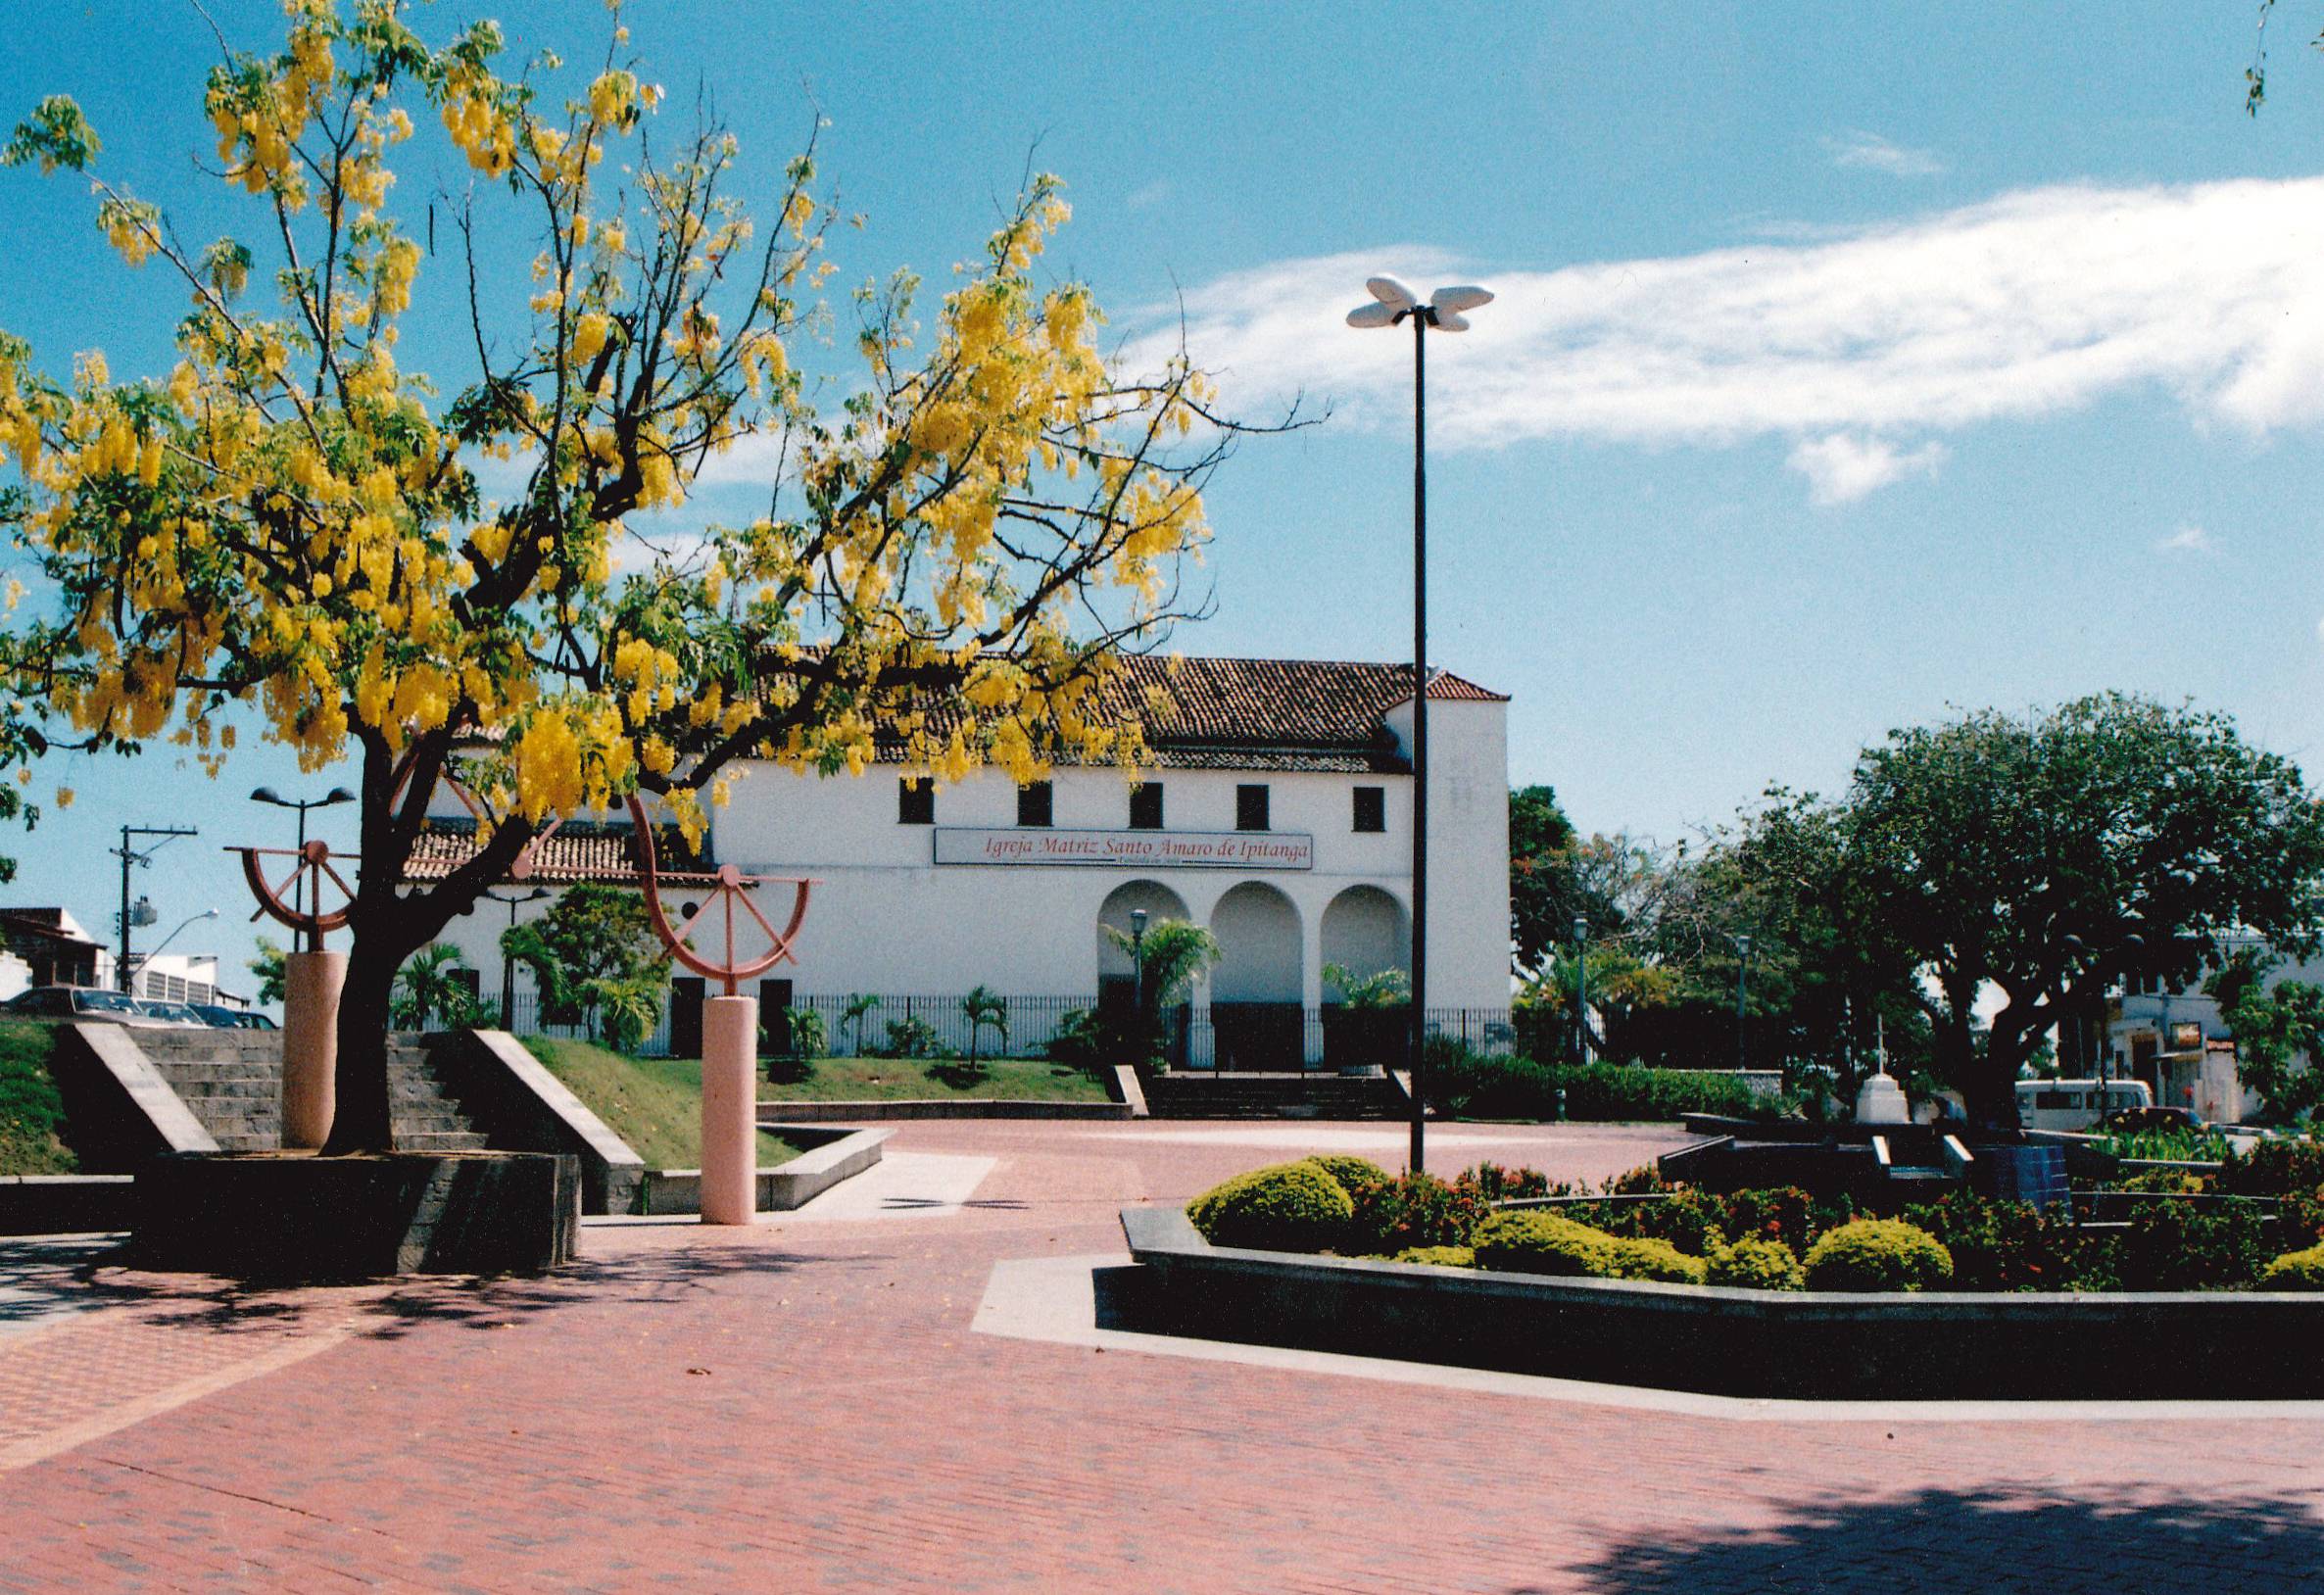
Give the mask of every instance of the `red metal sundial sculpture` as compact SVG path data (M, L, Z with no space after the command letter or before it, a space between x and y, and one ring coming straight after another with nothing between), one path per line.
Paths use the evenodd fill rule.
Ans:
M302 949L320 950L324 933L346 927L357 891L332 867L330 847L322 840L313 840L294 849L244 847L227 849L241 854L245 877L260 905L251 918L270 917L295 932ZM262 858L292 858L296 862L278 884L269 884ZM323 909L323 885L326 879L336 888L341 899L335 908Z
M638 841L641 887L652 925L677 961L706 978L720 982L725 995L736 996L740 982L756 977L786 960L796 962L791 947L803 923L812 880L801 878L745 876L733 863L719 866L710 897L696 907L688 927L703 926L714 903L723 911L724 958L715 962L685 943L682 932L673 927L661 899L662 891L653 831L643 801L634 796L628 800ZM782 884L794 887L794 904L787 927L779 933L756 906L749 889L763 884ZM737 960L736 910L737 903L767 935L769 950L754 959Z

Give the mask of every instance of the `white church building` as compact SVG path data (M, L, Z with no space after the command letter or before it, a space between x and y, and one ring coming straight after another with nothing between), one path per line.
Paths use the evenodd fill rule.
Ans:
M1189 1064L1296 1067L1322 1057L1322 1011L1339 998L1322 972L1335 964L1361 975L1409 968L1411 932L1411 670L1402 664L1154 656L1127 661L1132 691L1158 688L1170 708L1148 717L1149 759L1134 776L1114 766L1057 768L1051 780L1023 788L993 770L940 789L898 762L874 764L859 776L817 777L764 764L741 765L728 807L712 810L703 864L736 864L746 875L815 879L796 956L759 985L762 1003L818 1006L840 1044L839 1009L857 993L881 996L880 1022L914 1014L958 1029L958 997L979 986L1012 1000L1012 1051L1038 1043L1057 1015L1130 987L1132 960L1102 931L1181 919L1209 928L1223 957L1191 995ZM1506 697L1440 671L1429 686L1428 993L1431 1016L1464 1028L1498 1023L1509 1004ZM591 880L635 885L627 825L574 823L541 845L528 887ZM549 904L482 905L449 934L477 971L487 1000L501 994L500 931ZM413 877L440 876L474 846L463 809L448 798L409 868ZM700 986L679 980L668 1045L688 1051L690 1002ZM791 909L790 887L758 888L759 910L780 927ZM516 971L517 1007L529 1002L529 980Z

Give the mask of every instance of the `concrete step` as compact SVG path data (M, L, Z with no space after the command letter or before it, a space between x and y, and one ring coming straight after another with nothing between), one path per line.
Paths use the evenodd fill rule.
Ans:
M399 1129L391 1132L392 1142L400 1150L422 1151L475 1151L487 1149L485 1136L473 1132L436 1132L407 1133Z

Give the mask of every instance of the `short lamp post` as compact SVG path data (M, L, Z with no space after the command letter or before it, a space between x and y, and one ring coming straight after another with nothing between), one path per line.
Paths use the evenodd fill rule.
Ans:
M1141 1048L1147 1041L1147 1011L1146 992L1143 976L1142 947L1148 921L1148 910L1135 907L1131 912L1134 972L1135 1034Z
M322 798L314 799L287 799L280 797L269 787L260 787L250 795L252 800L276 806L295 809L299 813L297 845L302 853L307 840L307 813L311 809L356 801L356 795L342 787L335 787ZM294 913L304 913L305 871L294 874Z
M1737 1071L1748 1069L1746 1003L1747 970L1753 940L1749 935L1735 937L1738 953L1738 977L1736 1014L1737 1030Z
M1578 1066L1586 1066L1588 1059L1586 952L1588 924L1585 918L1577 915L1573 922L1575 951L1576 992L1575 1021L1576 1025L1575 1061Z
M1427 779L1428 724L1426 542L1425 396L1426 332L1431 327L1448 332L1466 331L1471 324L1461 313L1489 303L1494 295L1478 286L1437 288L1425 305L1400 281L1383 275L1366 279L1374 301L1347 314L1347 324L1362 329L1390 328L1410 318L1414 329L1414 583L1412 902L1410 1076L1411 1118L1409 1167L1412 1173L1423 1173L1425 1160L1427 991L1426 926L1427 881Z
M506 1032L513 1032L513 990L514 954L505 937L502 943L504 955L504 974L501 1006L501 1029ZM554 894L548 891L537 887L523 894L506 897L493 891L487 891L482 894L490 900L508 907L509 914L509 931L513 930L517 921L517 910L524 904L547 899Z

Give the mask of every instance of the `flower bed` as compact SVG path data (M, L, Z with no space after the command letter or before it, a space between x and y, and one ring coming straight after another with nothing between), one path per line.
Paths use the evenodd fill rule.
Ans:
M1966 1398L2187 1396L2186 1385L2150 1383L2153 1347L2170 1345L2177 1366L2203 1370L2202 1393L2215 1397L2324 1398L2324 1371L2306 1351L2324 1331L2324 1253L2308 1227L2317 1205L2297 1188L2309 1163L2276 1154L2278 1170L2229 1166L2218 1183L2245 1188L2146 1200L2146 1216L2090 1226L1960 1193L1897 1219L1873 1219L1786 1190L1711 1194L1653 1188L1652 1176L1627 1177L1612 1191L1552 1190L1536 1174L1484 1167L1447 1182L1304 1164L1253 1172L1181 1212L1138 1208L1122 1215L1137 1269L1107 1282L1109 1320L1121 1328L1744 1396ZM1219 1222L1229 1211L1259 1218L1248 1230ZM1519 1191L1535 1206L1502 1207Z

